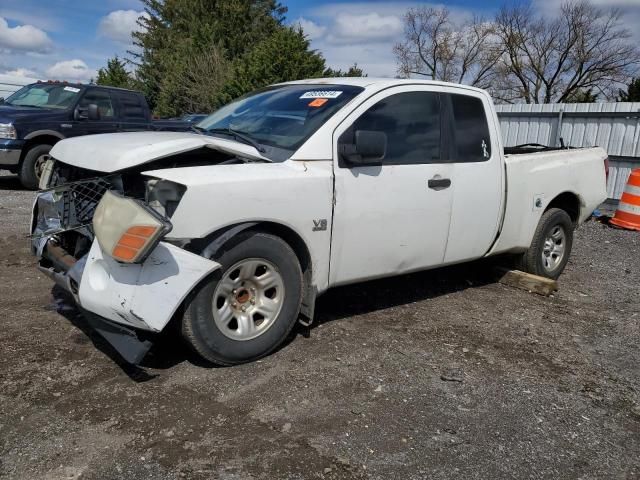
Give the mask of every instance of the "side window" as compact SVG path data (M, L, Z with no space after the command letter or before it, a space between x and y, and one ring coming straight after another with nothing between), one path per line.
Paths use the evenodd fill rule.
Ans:
M127 92L118 92L119 101L121 106L121 117L125 120L135 121L146 120L146 111L138 95Z
M409 92L392 95L382 100L373 106L357 119L349 130L345 134L353 138L356 130L381 131L387 135L387 151L383 161L384 165L399 164L412 164L439 163L441 156L441 127L439 94L432 92Z
M491 146L489 130L485 111L481 98L458 94L451 94L452 128L453 129L451 142L453 147L452 155L456 162L480 162L488 160L491 155Z
M115 115L111 97L108 91L95 89L88 89L85 93L80 101L78 106L81 108L87 108L91 104L97 104L101 119L110 118L114 117Z

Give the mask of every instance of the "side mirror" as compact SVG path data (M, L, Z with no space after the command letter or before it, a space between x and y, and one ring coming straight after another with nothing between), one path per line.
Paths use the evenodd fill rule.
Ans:
M355 144L346 144L342 145L341 153L346 161L354 165L364 166L381 165L386 154L387 144L387 137L385 133L380 131L357 130L355 133Z
M98 120L100 119L100 115L98 107L96 104L89 104L88 107L88 119L91 120Z
M77 107L74 111L74 120L100 120L100 115L97 104L90 104L85 108Z

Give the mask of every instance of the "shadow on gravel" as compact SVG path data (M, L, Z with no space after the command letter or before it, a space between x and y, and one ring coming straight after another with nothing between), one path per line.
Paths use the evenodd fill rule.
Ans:
M425 300L475 287L494 283L495 277L492 273L492 267L505 261L498 258L459 265L335 288L319 298L317 303L314 323L309 329L298 324L290 336L278 350L285 347L299 335L307 336L319 325L356 315L360 315L397 306ZM139 366L127 363L105 339L91 328L70 295L60 287L54 285L52 292L55 302L54 308L87 336L93 343L95 347L109 357L135 382L144 382L155 379L159 374L150 374L144 368L164 370L169 369L185 361L202 368L218 368L191 351L181 339L177 322L172 321L162 333L152 335L149 339L153 341L153 346Z
M140 365L134 365L126 362L114 348L98 333L90 326L81 310L77 308L74 300L70 294L57 285L52 288L54 303L52 308L83 332L96 348L111 359L114 363L118 365L127 376L137 383L142 383L156 378L159 374L150 374L144 368L149 368L162 370L171 368L180 363L187 361L197 366L208 367L212 366L190 351L179 337L179 333L170 325L162 334L149 334L149 338L154 343Z
M20 183L17 175L0 175L0 191L19 190L26 190Z
M492 272L493 266L506 263L504 258L484 260L372 281L332 289L318 299L315 322L311 327L356 315L360 315L397 306L425 300L475 287L495 283L495 276Z

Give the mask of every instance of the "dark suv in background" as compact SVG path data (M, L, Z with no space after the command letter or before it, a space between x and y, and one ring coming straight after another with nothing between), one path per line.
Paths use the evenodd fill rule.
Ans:
M0 99L0 169L5 169L18 174L23 187L37 189L42 168L53 145L61 139L83 135L131 131L154 130L185 131L190 128L191 122L176 120L154 120L144 96L139 92L112 87L61 82L40 82L22 87L6 99Z

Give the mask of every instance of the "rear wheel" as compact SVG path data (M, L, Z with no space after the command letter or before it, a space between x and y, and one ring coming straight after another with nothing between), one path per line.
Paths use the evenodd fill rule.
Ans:
M551 208L543 214L537 227L530 247L520 258L520 268L525 271L537 275L557 279L563 271L568 261L573 241L574 225L568 214L563 209Z
M33 190L38 189L40 177L43 171L44 165L49 157L49 153L53 145L41 144L30 148L25 155L18 173L21 184L26 188Z
M286 339L298 317L302 297L303 281L302 272L297 257L289 245L280 238L266 233L244 232L234 239L232 244L224 247L213 259L221 264L221 268L203 284L187 305L182 323L183 336L195 351L209 361L223 365L233 365L256 360L270 353Z

